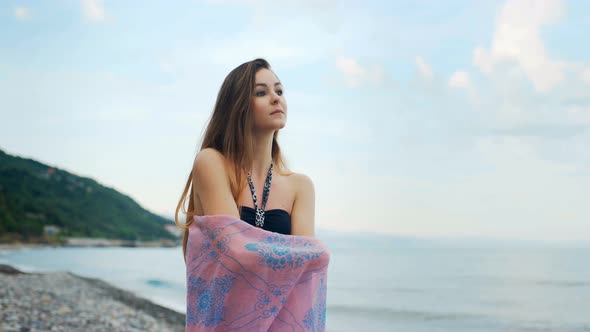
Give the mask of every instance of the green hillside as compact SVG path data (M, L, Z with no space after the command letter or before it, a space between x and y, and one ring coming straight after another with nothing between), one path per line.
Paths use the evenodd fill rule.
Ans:
M61 229L61 236L78 237L91 237L113 239L146 241L177 238L162 227L173 222L146 210L129 197L114 190L101 185L92 179L80 177L60 169L40 163L34 160L11 156L0 149L0 239L19 239L23 241L30 241L42 237L44 225L55 225Z

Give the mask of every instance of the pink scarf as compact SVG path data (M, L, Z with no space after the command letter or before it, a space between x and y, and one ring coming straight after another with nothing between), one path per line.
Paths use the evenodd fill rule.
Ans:
M194 221L189 228L186 256L187 300L186 331L324 331L326 315L327 270L330 254L325 244L312 237L285 235L264 230L232 216L220 215L194 216Z

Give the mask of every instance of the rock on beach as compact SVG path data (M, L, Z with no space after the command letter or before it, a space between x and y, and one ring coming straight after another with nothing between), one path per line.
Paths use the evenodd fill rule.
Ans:
M0 332L51 331L184 331L185 315L161 306L98 279L87 278L66 272L42 273L25 273L7 265L0 265L0 317L2 321Z

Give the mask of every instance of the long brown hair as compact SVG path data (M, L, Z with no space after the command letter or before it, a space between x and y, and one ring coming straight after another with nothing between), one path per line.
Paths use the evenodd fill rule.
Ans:
M211 117L205 131L200 149L213 148L223 154L226 161L233 198L237 206L240 193L246 185L246 176L243 170L249 168L253 161L253 150L254 146L253 129L252 100L254 93L256 71L263 68L271 70L270 64L264 59L258 58L242 64L231 71L225 78L219 91ZM192 187L192 168L182 195L177 206L175 214L175 224L183 230L183 253L186 258L188 230L193 221L193 217L197 214L194 207L195 193ZM277 171L281 174L286 174L288 170L277 140L278 136L278 129L273 133L272 152L272 159ZM186 222L181 224L178 218L179 210L186 214ZM188 195L189 201L188 212L184 207Z

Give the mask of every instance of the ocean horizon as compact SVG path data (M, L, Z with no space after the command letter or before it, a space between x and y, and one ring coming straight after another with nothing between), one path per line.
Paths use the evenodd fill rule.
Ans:
M380 235L327 232L321 231L317 236L329 246L331 258L328 274L327 321L326 332L340 332L364 330L379 331L401 330L410 331L590 331L590 318L586 312L590 301L590 247L585 243L552 243L536 241L501 240L469 238L416 238ZM101 248L45 247L0 251L0 263L11 265L27 272L65 271L86 277L98 278L161 305L182 313L186 312L186 297L185 270L181 247L165 248Z

